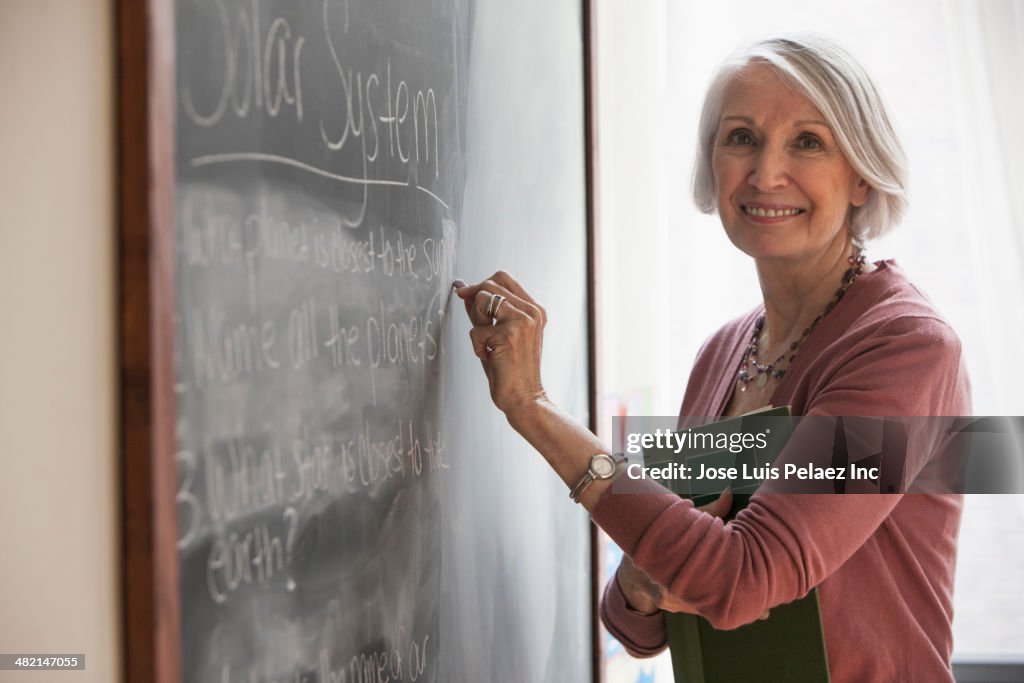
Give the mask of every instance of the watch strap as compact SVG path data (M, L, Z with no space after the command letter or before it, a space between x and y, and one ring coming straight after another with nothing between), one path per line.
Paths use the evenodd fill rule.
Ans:
M579 503L582 495L585 491L595 480L600 479L604 480L613 478L617 472L619 465L626 460L625 455L621 452L612 454L603 453L592 456L591 461L591 465L581 479L570 491L569 496L575 503ZM612 472L606 477L595 477L593 469L593 463L595 459L602 456L607 457L611 459L613 464Z

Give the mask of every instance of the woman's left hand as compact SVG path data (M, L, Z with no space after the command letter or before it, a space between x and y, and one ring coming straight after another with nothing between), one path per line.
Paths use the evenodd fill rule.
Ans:
M629 607L644 614L653 614L659 609L672 612L699 614L695 607L668 592L665 588L653 582L645 572L637 567L627 555L623 555L616 573L619 584ZM719 518L725 518L732 509L733 495L730 489L726 489L717 499L697 509Z
M456 294L463 299L472 325L470 335L475 355L480 359L489 383L491 397L496 406L507 415L517 408L546 398L541 380L540 371L544 327L547 319L545 310L507 272L499 271L481 283L467 285L460 280L455 281Z
M698 610L692 605L668 592L665 588L653 582L647 574L635 566L629 556L623 555L616 574L621 589L629 607L643 614L649 615L661 610L680 613L699 614ZM732 509L733 495L730 489L726 489L716 500L697 509L719 518L726 518ZM760 621L769 618L771 611L767 610L759 617Z

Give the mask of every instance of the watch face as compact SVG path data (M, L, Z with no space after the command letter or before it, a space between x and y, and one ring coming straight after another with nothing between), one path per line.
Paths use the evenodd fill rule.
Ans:
M603 479L611 477L614 473L615 469L615 463L611 457L605 454L601 454L594 457L591 464L591 469L595 477Z

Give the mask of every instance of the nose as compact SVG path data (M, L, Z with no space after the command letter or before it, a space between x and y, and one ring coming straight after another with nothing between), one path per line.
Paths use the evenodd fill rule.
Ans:
M761 192L775 191L784 188L788 182L789 177L786 157L783 152L764 147L759 152L753 159L753 164L748 180L749 184Z

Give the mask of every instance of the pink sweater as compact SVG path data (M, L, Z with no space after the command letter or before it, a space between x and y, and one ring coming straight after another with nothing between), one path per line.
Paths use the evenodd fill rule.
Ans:
M593 518L652 579L695 607L718 628L734 628L755 620L764 610L790 602L818 586L827 648L833 683L901 682L951 682L952 594L962 499L959 495L755 495L746 509L727 525L647 480L645 495L617 494L609 488L593 511ZM970 394L958 337L892 261L861 277L809 337L772 396L771 405L791 405L795 415L884 416L970 415ZM721 416L759 308L724 326L701 348L691 374L680 413L686 416ZM615 578L607 586L600 610L604 624L635 656L651 656L665 647L663 615L643 616L628 609Z

